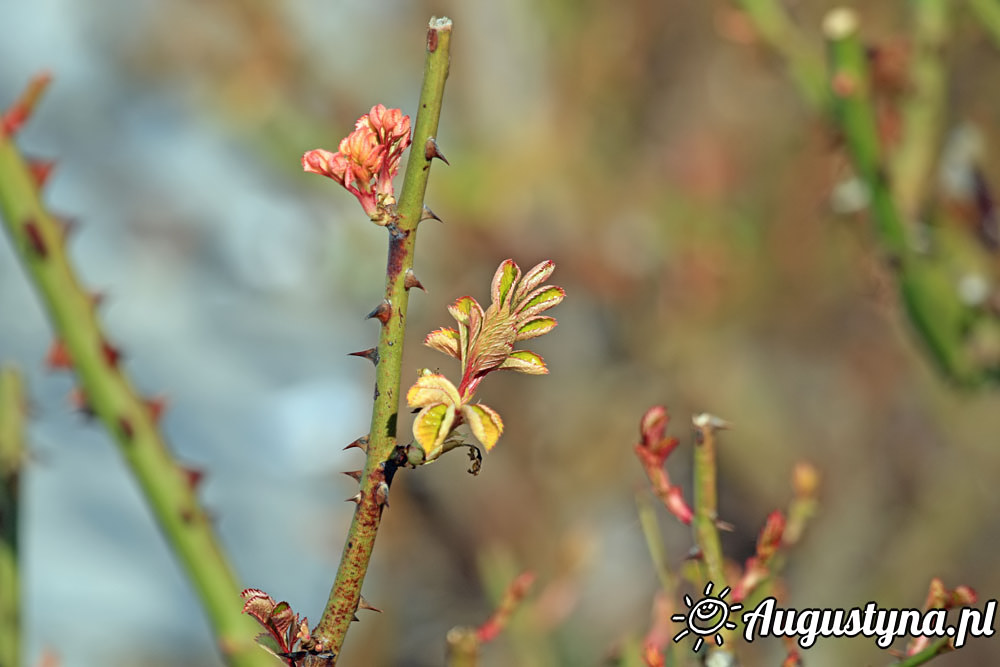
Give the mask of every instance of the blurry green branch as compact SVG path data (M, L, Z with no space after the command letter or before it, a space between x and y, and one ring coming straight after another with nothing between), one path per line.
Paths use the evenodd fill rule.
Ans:
M18 667L20 648L20 584L18 562L18 540L20 475L25 453L23 435L26 405L22 378L13 368L1 368L0 373L0 667Z
M916 219L904 218L904 207L915 215L920 208L934 159L940 129L943 88L938 60L944 22L933 3L916 2L920 48L915 61L920 72L913 83L929 86L911 92L902 112L905 129L913 133L902 141L901 148L910 161L900 174L891 173L891 166L885 158L876 121L867 55L860 39L857 15L843 8L830 13L823 24L829 42L833 116L843 135L858 177L866 185L878 240L897 272L901 296L911 319L938 365L953 379L963 385L979 385L998 369L978 364L967 343L969 326L974 311L961 300L955 278L947 264L934 254L916 252L915 231ZM896 185L894 190L889 182L892 177Z
M825 78L825 69L821 54L794 22L785 3L780 0L736 0L736 4L745 12L766 45L783 59L802 95L811 106L818 107L825 107L828 94Z
M968 5L983 26L987 31L997 47L1000 48L1000 0L968 0Z
M163 533L192 584L213 627L222 654L231 665L250 667L269 664L271 659L254 644L254 626L234 603L240 589L223 553L208 516L197 500L195 484L200 474L176 463L156 424L162 403L141 397L121 368L119 350L108 340L95 313L99 299L82 288L65 252L68 227L43 206L40 190L52 165L24 160L12 137L27 119L49 79L45 76L34 79L22 99L7 111L0 126L0 215L13 247L43 303L58 337L47 360L51 368L74 369L79 379L78 408L100 419L112 436L145 497Z
M963 280L981 280L984 251L948 230L933 226L945 213L933 201L932 178L936 170L945 122L947 73L943 57L949 31L949 18L956 4L942 0L909 0L911 27L905 70L900 81L880 84L873 75L873 59L879 51L870 50L861 42L858 17L852 9L836 9L828 14L822 28L828 44L829 74L821 78L825 92L819 96L815 89L816 62L821 62L818 49L808 42L778 0L739 0L739 4L763 40L782 56L804 98L824 108L842 137L874 223L876 242L896 272L899 290L910 319L934 361L946 375L961 385L974 386L1000 377L1000 354L997 350L1000 318L979 300L963 295L960 284ZM1000 33L1000 4L993 0L969 1L983 24L997 37ZM898 92L877 89L878 85L898 85ZM988 289L997 290L993 279Z

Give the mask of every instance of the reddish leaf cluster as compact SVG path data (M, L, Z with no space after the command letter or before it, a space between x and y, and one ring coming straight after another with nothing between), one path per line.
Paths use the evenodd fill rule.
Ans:
M422 408L413 425L414 438L425 451L428 462L441 454L443 444L453 429L462 423L467 423L474 436L489 450L494 446L503 429L502 419L494 410L480 403L471 404L471 400L482 379L492 371L505 369L530 374L546 374L548 370L541 356L528 350L514 350L514 343L546 334L557 325L556 319L540 314L560 303L566 295L562 288L543 284L553 273L555 264L548 260L540 263L524 274L513 260L507 258L497 269L491 284L491 304L486 310L471 296L460 297L448 308L458 327L434 330L424 339L426 345L459 360L463 377L458 387L445 377L425 370L407 393L409 407Z
M384 226L395 218L395 200L392 180L398 171L402 154L411 142L410 127L410 118L397 109L387 109L384 105L378 104L356 122L355 130L341 141L336 153L321 149L316 149L306 152L301 159L305 171L327 176L341 185L357 198L372 221Z
M668 473L665 468L666 460L680 442L674 437L665 437L666 428L670 419L665 406L654 406L645 413L640 424L641 441L634 448L637 456L645 471L655 493L662 501L667 509L683 523L690 525L694 513L684 499L680 487L671 484Z
M257 589L245 589L241 594L245 602L242 612L251 616L265 628L266 632L257 636L257 642L267 650L284 659L290 666L294 662L287 656L293 652L296 643L310 640L309 621L296 615L286 601L276 602L272 597Z

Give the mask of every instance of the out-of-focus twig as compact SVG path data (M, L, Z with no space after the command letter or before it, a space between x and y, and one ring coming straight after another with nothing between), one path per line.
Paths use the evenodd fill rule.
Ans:
M790 17L787 9L780 0L738 0L737 3L751 21L763 41L783 59L800 91L801 95L814 107L822 107L826 105L827 94L821 50L817 46L812 44Z
M980 22L990 35L999 49L1000 47L1000 3L996 0L968 0L968 5Z
M0 372L0 667L15 667L19 666L20 640L20 585L18 561L19 485L25 450L23 436L26 407L22 378L13 368L2 368Z
M946 70L942 55L948 33L948 19L952 4L944 0L909 0L913 22L910 68L906 89L901 105L902 126L899 144L892 155L891 168L893 192L903 221L915 221L924 204L940 145L943 130L946 86Z
M532 572L524 572L513 581L505 592L491 617L477 628L457 627L450 630L446 638L448 650L448 667L475 667L478 663L479 651L482 645L495 639L506 626L510 618L530 589L536 577Z
M16 253L43 303L58 337L49 358L50 367L74 370L80 380L79 408L100 419L117 444L165 536L189 578L211 622L224 658L232 665L251 667L270 664L271 659L254 644L255 624L240 613L238 583L224 555L208 515L198 501L194 484L199 475L175 462L157 424L162 403L142 397L122 369L120 352L108 339L96 315L97 298L83 289L69 260L66 248L67 226L43 206L40 192L52 165L25 160L12 137L29 116L49 78L46 74L35 79L23 97L4 114L0 129L0 216Z

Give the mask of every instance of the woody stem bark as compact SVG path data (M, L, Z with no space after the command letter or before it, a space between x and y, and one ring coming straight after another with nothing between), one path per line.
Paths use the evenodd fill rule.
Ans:
M385 496L396 466L389 460L395 448L401 379L401 368L408 297L406 275L413 265L417 226L423 214L423 201L434 151L425 150L429 142L434 142L439 120L445 82L448 72L452 23L448 18L431 19L428 30L424 77L414 129L413 141L398 207L398 220L388 227L390 236L384 299L389 309L389 315L382 324L377 352L375 398L368 441L366 462L360 483L360 496L349 530L341 560L331 592L322 616L312 633L312 648L333 654L334 665L360 601L361 588L369 565L384 505Z

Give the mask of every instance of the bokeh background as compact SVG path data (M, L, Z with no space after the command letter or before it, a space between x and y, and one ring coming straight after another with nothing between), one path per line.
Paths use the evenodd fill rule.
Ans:
M648 492L632 450L640 415L653 403L667 404L685 446L672 458L672 475L690 492L690 414L708 410L736 424L721 443L720 513L737 528L722 538L728 555L743 561L767 512L787 505L794 462L808 459L823 472L822 509L786 567L787 603L794 607L921 606L932 575L997 598L1000 521L1000 392L955 390L935 372L901 312L862 215L833 215L830 194L846 170L833 133L727 2L461 1L137 1L8 0L0 5L0 102L9 103L33 73L49 68L56 81L20 142L29 153L60 160L46 195L53 209L81 221L70 250L87 286L106 291L105 320L140 388L169 397L163 427L179 458L208 472L203 491L244 585L265 589L315 621L326 598L350 518L353 483L338 472L360 467L361 454L340 449L367 429L373 376L370 365L345 354L374 344L378 324L361 319L381 298L386 233L367 222L352 198L325 179L302 174L298 156L308 148L334 148L359 115L377 101L413 114L423 63L424 28L431 14L454 19L453 58L438 142L452 164L435 166L426 201L445 222L422 224L416 271L429 292L411 298L405 378L426 366L454 373L452 361L418 345L423 333L449 322L444 306L462 293L486 300L490 276L501 259L513 256L524 268L551 257L569 297L555 312L561 326L531 347L545 356L552 375L490 377L481 396L504 416L507 431L475 479L461 453L397 478L364 593L383 615L366 614L350 633L343 665L439 665L448 628L485 620L494 591L522 568L537 572L536 593L513 629L485 651L487 665L598 665L648 629L656 579L637 516L636 495ZM25 664L51 648L66 666L220 665L199 608L107 436L70 408L71 377L43 370L51 331L5 237L0 240L0 357L28 373L34 410L24 503ZM956 8L949 60L948 129L974 122L988 142L998 133L1000 55L980 26ZM887 664L891 656L861 638L822 641L805 655L806 665ZM859 3L866 38L874 42L906 36L905 2ZM999 640L979 640L935 665L994 664L1000 657ZM833 3L800 1L791 8L818 50L821 16ZM677 564L691 547L688 529L661 515L667 551ZM752 646L748 664L778 664L785 651L772 638ZM988 155L983 167L1000 184L1000 165Z

